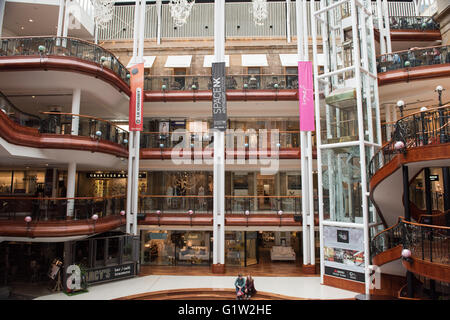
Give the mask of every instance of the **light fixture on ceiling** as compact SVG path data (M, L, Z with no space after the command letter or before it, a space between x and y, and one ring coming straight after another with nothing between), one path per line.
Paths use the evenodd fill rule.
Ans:
M19 28L22 30L24 30L24 27L22 26Z
M27 20L31 23L35 21L32 19Z

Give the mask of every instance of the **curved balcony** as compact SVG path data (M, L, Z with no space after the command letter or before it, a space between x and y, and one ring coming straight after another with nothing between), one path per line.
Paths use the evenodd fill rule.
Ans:
M1 106L0 119L0 136L10 143L27 147L57 149L85 150L95 152L100 152L110 154L121 157L128 157L127 141L129 133L109 121L89 116L74 114L54 112L42 112L40 117L24 114L19 111L10 104L5 104ZM78 135L72 135L72 121L75 117L79 124Z
M379 85L383 85L396 82L427 78L449 76L450 74L450 46L435 46L437 47L418 48L381 55L377 57L377 68Z
M440 28L439 24L432 19L432 17L418 16L390 16L390 35L392 41L435 41L441 39ZM376 18L374 18L375 36L379 41L379 36L378 23Z
M419 147L443 144L450 142L450 129L449 125L450 117L450 104L445 106L411 114L400 119L396 122L393 134L393 138L382 147L371 159L369 165L369 178L372 179L375 174L383 167L389 164L395 158L400 155L406 154L408 150ZM420 159L415 160L420 162Z
M0 38L0 71L19 70L31 70L36 69L70 71L85 73L102 78L126 93L129 94L129 72L123 64L109 51L93 43L80 39L67 37L45 36L38 37Z
M67 237L94 234L112 230L125 224L126 218L119 213L125 209L125 196L105 197L87 197L65 198L33 197L9 197L5 196L0 198L0 236L5 237L27 237L31 238L44 237ZM68 216L68 211L72 212L72 215Z

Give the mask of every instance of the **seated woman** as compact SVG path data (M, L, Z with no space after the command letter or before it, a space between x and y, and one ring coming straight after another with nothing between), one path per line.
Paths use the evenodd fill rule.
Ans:
M249 276L248 274L245 285L245 295L247 300L249 299L256 294L257 291L256 290L254 285L254 281L250 274Z

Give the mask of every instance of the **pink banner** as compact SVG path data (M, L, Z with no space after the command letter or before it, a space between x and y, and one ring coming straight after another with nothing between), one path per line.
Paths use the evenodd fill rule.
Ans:
M298 61L298 77L299 99L300 131L315 131L314 112L313 87L312 61Z

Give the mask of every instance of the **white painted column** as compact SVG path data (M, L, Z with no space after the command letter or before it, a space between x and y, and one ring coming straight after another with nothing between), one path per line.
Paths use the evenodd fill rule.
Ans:
M6 0L0 0L0 37L2 37L3 23L4 18L5 6Z
M67 192L66 197L68 198L74 198L75 196L76 171L76 162L72 162L68 164L67 181ZM67 202L67 210L66 215L69 217L73 217L74 213L74 201L73 199L69 199Z
M156 1L157 11L157 43L158 45L161 44L161 18L162 4L162 0L158 0Z
M214 131L214 155L213 178L213 251L213 264L225 264L225 131ZM214 38L214 62L225 62L225 0L219 0L214 2L214 17L215 21Z
M290 0L286 0L286 32L287 42L290 43L291 43L291 30L290 26L291 22L290 18L291 14L290 8L291 6L291 2Z
M382 9L382 4L381 0L377 0L376 3L377 13L378 27L380 35L380 53L382 54L386 54L386 37L384 24L385 18L384 12ZM386 22L389 23L389 21Z
M68 5L67 5L69 0L66 0L64 13L64 17L63 26L62 35L63 37L67 37L68 36L69 20L69 14Z
M387 0L383 0L383 10L385 22L385 29L386 43L386 47L387 53L391 53L392 51L391 39L390 30L390 21L389 17L388 4Z
M79 131L79 117L74 115L80 114L80 109L81 93L81 89L77 88L74 88L73 90L72 103L72 107L71 112L73 115L72 117L71 132L72 135L78 135Z

